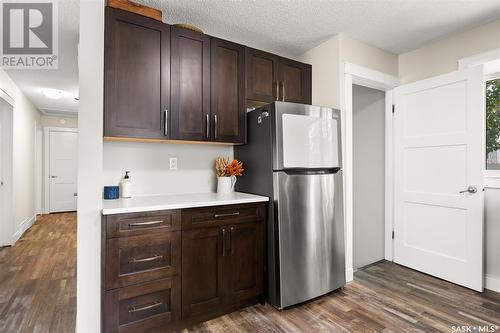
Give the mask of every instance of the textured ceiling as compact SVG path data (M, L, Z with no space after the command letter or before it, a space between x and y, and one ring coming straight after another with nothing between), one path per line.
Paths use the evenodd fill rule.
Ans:
M452 32L483 24L496 18L500 18L500 0L494 0L372 0L252 0L138 0L140 2L163 10L164 21L168 23L190 23L202 29L206 33L285 55L296 56L317 45L334 35L343 32L354 38L380 48L399 54L416 48Z
M409 51L451 33L486 23L500 17L500 0L336 0L158 0L134 0L162 10L165 23L190 23L202 29L205 33L276 53L284 56L295 57L335 35L342 32L365 43L396 53ZM23 91L39 109L51 112L77 113L78 102L73 99L78 93L77 47L78 42L79 0L59 0L59 70L27 70L7 71ZM40 89L45 87L64 90L69 96L58 100L51 100L40 94Z

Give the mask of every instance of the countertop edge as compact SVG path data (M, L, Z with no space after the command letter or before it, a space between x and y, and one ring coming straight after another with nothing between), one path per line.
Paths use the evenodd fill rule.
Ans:
M155 205L139 207L119 208L109 208L107 209L103 208L101 212L103 216L120 214L131 213L136 213L154 211L166 210L181 209L194 208L205 207L218 206L238 204L266 202L270 201L268 197L255 197L257 198L235 199L221 200L213 201L190 203L175 204Z

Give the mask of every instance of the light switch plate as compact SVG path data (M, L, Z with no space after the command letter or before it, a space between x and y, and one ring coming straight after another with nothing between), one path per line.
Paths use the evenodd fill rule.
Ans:
M172 170L177 170L177 158L175 157L170 157L169 160L169 169Z

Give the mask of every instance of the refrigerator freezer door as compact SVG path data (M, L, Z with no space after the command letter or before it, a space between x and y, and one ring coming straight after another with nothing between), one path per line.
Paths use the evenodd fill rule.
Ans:
M273 133L273 170L278 171L288 169L325 169L342 167L341 154L341 132L340 111L330 108L283 102L274 102L274 119L275 129Z
M290 114L282 114L283 162L283 168L324 168L339 167L337 147L337 119Z
M275 172L273 181L275 186L275 204L278 210L279 248L280 303L277 307L284 308L317 297L339 288L345 284L344 235L342 188L342 171L332 174L288 174L284 172Z

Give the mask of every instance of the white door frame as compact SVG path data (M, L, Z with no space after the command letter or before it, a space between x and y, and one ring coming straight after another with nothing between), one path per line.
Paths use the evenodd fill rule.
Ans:
M71 132L78 133L78 128L56 127L43 127L44 135L44 144L43 157L44 169L43 173L44 177L43 186L44 184L43 197L43 214L50 214L50 153L50 132Z
M354 84L383 91L385 91L385 208L385 259L393 261L393 243L392 239L393 223L393 121L392 116L393 94L392 89L399 85L399 78L361 66L346 62L344 64L344 127L345 138L344 143L344 189L345 199L344 206L346 226L345 228L346 266L346 281L353 281L353 104L352 85Z
M0 117L2 117L4 127L2 129L2 144L3 142L2 157L3 165L4 197L0 205L0 245L12 245L14 241L13 237L14 231L14 215L13 211L14 205L13 188L13 113L7 110L0 110ZM15 105L14 100L10 95L0 88L0 102L5 102L12 107L12 111L13 111Z

